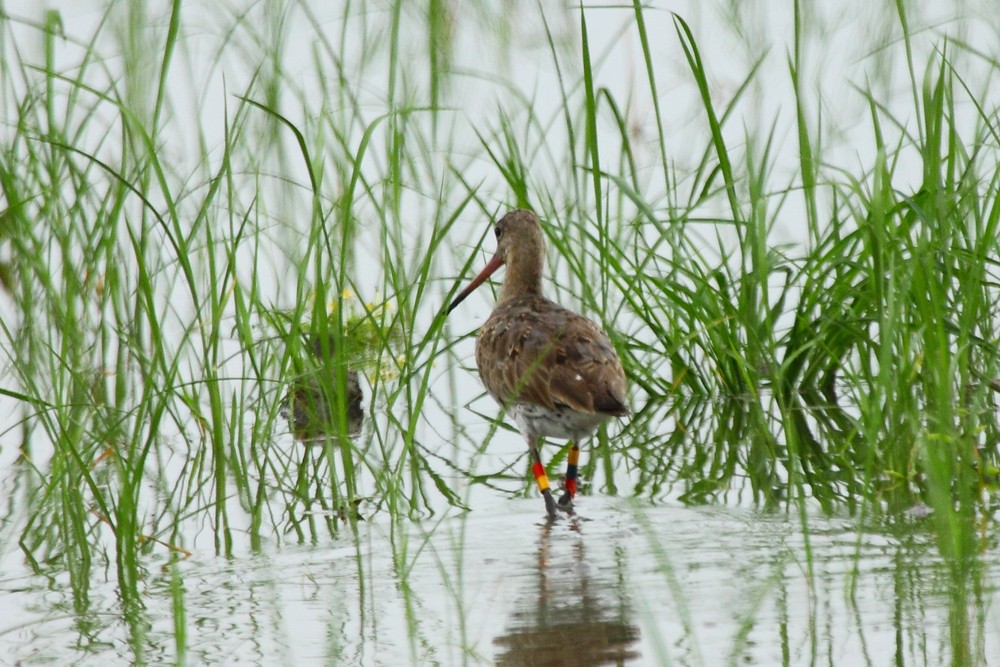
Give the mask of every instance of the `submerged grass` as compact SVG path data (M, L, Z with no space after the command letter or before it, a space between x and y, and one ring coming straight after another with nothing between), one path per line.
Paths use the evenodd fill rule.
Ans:
M913 105L903 114L874 87L859 85L854 94L867 105L867 159L846 169L820 109L832 101L806 80L809 15L792 1L794 38L785 81L759 81L767 53L755 58L723 100L692 25L677 15L670 23L693 107L689 142L673 149L679 112L666 102L648 7L634 1L621 32L637 37L642 81L625 93L600 79L608 54L592 38L596 9L581 7L562 17L572 45L543 12L541 29L559 92L554 106L503 80L498 110L472 119L467 137L458 129L452 87L483 75L456 68L455 6L433 1L377 16L350 6L331 18L299 5L232 16L212 49L225 64L202 73L189 38L194 11L177 2L150 11L143 3L111 4L82 42L53 10L38 24L0 12L3 137L0 146L0 281L12 301L0 322L7 372L1 391L19 406L19 417L1 437L21 448L7 514L24 517L17 537L34 570L64 569L82 606L95 569L112 565L142 653L141 583L151 551L186 554L208 536L215 552L226 555L273 540L320 541L371 517L420 518L448 504L464 507L472 484L524 490L522 470L485 473L479 467L493 433L456 419L456 406L486 409L460 389L468 324L445 321L439 309L474 263L490 217L510 206L530 206L544 217L556 298L598 319L612 335L634 387L634 417L619 432L602 431L583 473L599 490L702 503L734 499L769 508L797 508L806 535L810 508L892 517L915 507L930 507L939 550L953 566L955 662L975 662L968 601L978 595L975 558L988 547L1000 468L997 419L1000 180L996 103L986 92L999 63L959 40L916 48L903 1L895 14ZM308 449L293 442L279 410L290 385L314 366L309 336L329 341L325 394L333 415L330 438ZM794 174L782 172L785 116L746 121L757 86L784 87L793 103ZM365 423L359 436L350 432L346 391L351 369L363 376ZM174 567L170 584L179 660L186 652L184 583ZM193 104L173 89L183 60L193 74ZM406 609L415 657L426 652L414 609ZM419 18L427 28L416 60L407 25ZM645 96L652 112L652 138L636 129ZM304 51L289 43L292 22L314 41ZM403 543L396 564L403 582L413 556ZM25 49L25 33L42 41L37 55ZM986 83L967 79L972 62Z

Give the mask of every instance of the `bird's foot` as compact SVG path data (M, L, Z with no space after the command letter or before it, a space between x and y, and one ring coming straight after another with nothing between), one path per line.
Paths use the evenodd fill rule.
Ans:
M573 496L567 491L560 496L557 502L558 508L563 511L567 512L571 512L573 509Z
M547 489L543 491L543 495L549 520L551 521L556 520L558 516L557 511L557 504L550 490Z

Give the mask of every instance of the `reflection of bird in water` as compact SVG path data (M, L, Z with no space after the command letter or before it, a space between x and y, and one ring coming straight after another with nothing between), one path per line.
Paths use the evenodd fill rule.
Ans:
M305 371L294 380L281 407L281 413L289 422L290 429L296 438L305 443L313 443L335 435L338 431L337 424L337 411L340 407L336 392L338 369L336 363L332 336L325 340L313 334L310 339L309 348L313 358L305 361ZM344 400L347 420L347 434L354 435L360 431L364 414L362 403L364 397L357 370L346 369L346 396Z
M497 253L477 277L449 304L448 313L503 264L508 268L495 308L477 336L476 357L480 377L490 395L508 410L528 442L533 464L532 470L550 518L556 516L556 505L538 449L543 437L568 438L572 441L565 481L566 492L558 500L558 507L568 510L575 495L580 440L589 437L609 417L627 415L627 382L620 360L606 333L596 323L541 296L545 254L543 233L537 217L528 210L513 210L496 223Z
M549 525L545 525L540 543L537 564L538 581L523 598L524 608L514 613L503 633L492 642L502 651L496 658L496 665L503 667L542 667L618 665L641 658L634 646L641 636L638 627L629 622L632 612L620 580L600 580L591 577L585 557L583 536L571 544L572 553L568 558L561 554L551 554L553 546L566 546L570 544L566 539L551 545ZM557 568L549 572L549 560L558 563Z

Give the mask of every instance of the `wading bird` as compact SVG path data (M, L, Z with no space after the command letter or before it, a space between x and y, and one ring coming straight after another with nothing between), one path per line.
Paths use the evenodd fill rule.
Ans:
M576 493L580 441L592 435L605 419L627 415L627 382L620 360L606 333L592 321L545 298L541 291L546 247L538 218L528 210L513 210L495 225L497 248L495 256L447 308L449 313L500 267L506 265L506 274L496 305L477 336L476 358L479 374L489 394L511 415L526 439L533 462L532 471L551 519L555 517L557 508L539 452L540 442L546 437L571 439L564 489L557 506L568 510Z

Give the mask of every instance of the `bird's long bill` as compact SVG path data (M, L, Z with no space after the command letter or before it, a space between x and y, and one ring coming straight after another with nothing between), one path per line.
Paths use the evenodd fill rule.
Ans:
M455 308L470 294L495 272L503 264L503 260L498 252L484 268L461 293L459 293L449 306L447 310L449 314Z

